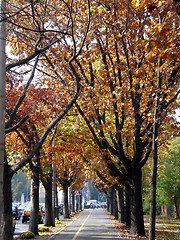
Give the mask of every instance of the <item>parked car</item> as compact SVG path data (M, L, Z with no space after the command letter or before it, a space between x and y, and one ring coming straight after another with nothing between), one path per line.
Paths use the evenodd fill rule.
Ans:
M13 206L12 204L12 213L13 217L15 220L19 220L21 216L21 215L18 208L16 207L18 206Z
M25 208L22 215L22 223L24 223L30 220L30 217L31 207L29 206ZM42 209L39 205L38 221L39 225L41 223L43 223L43 216Z

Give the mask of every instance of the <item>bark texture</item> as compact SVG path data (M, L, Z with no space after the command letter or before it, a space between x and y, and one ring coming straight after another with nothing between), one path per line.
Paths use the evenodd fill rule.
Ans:
M13 172L11 172L10 168L7 163L5 163L4 168L4 175L3 194L3 199L4 209L4 213L2 216L2 234L1 239L4 240L12 240L13 238L13 228L12 205L12 197L11 182L13 174Z
M68 185L64 185L63 187L64 199L64 218L69 218L70 216L69 215L69 211L68 196Z
M46 177L46 182L47 183L43 184L45 189L45 216L44 225L50 227L48 226L53 226L52 211L52 174L50 174L50 175Z
M124 198L123 190L122 188L118 188L120 189L116 190L117 201L118 209L118 219L120 223L125 223L125 213Z
M131 194L131 233L135 235L144 236L145 236L144 222L143 215L142 197L141 186L141 180L142 174L141 169L136 169L136 171L133 171L132 177Z
M39 182L40 166L39 159L37 155L33 160L31 164L30 162L30 167L32 171L32 177L31 175L32 183L31 189L32 187L31 194L32 199L31 203L31 207L30 220L29 230L35 234L36 235L38 235L38 221L39 203Z

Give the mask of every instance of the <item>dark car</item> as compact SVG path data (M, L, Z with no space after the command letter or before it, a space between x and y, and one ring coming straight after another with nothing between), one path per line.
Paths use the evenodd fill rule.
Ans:
M21 215L18 208L16 207L18 206L12 206L12 213L13 217L15 220L19 220L21 216Z

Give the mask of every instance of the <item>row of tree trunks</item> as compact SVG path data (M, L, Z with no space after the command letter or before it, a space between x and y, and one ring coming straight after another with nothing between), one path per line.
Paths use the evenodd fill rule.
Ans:
M16 172L13 172L10 165L9 166L7 162L7 158L5 155L4 173L3 194L4 214L3 212L2 219L2 239L6 239L11 240L13 239L13 226L12 207L12 195L11 182L12 178L15 173ZM39 168L38 164L32 168L32 208L31 215L30 230L36 234L38 234L38 222L39 200ZM36 160L35 158L35 162L38 163Z
M110 211L111 211L111 215L113 215L115 219L119 220L120 223L125 223L126 216L125 218L125 216L126 214L124 200L124 193L123 188L119 188L118 190L113 188L110 188L110 198L111 200L109 204L108 205L107 210Z
M142 202L141 181L141 171L136 171L136 174L134 174L131 180L131 186L126 186L125 190L124 191L121 187L115 190L114 188L110 188L109 194L111 209L110 207L111 215L112 215L122 223L124 223L129 227L132 234L136 234L140 236L145 236L144 224L143 211ZM109 211L109 206L107 208Z
M2 223L3 231L2 231L5 235L3 239L13 240L13 231L10 231L10 229L13 229L12 212L12 198L11 181L14 173L11 170L8 164L7 165L5 161L4 170L4 179L3 196L9 196L3 199L4 207L4 213L2 217ZM34 234L38 235L38 223L39 201L39 179L40 167L38 158L38 154L37 156L35 156L32 163L30 163L30 167L32 171L31 180L32 178L32 185L31 189L32 189L31 193L32 199L31 212L29 230L33 232ZM46 182L43 184L45 188L45 218L44 225L47 226L54 226L53 222L54 223L52 215L52 174L51 174L47 177L46 175ZM67 186L63 188L64 192L64 204L65 208L68 212L66 212L64 216L68 218L69 217L69 213L68 192L68 186ZM79 199L80 200L78 209L75 206L75 191L73 188L72 195L72 212L76 212L74 211L81 209L82 202L82 198L80 196Z
M70 213L75 212L81 210L82 210L82 194L81 190L78 191L78 195L75 189L71 188L70 189L70 194L69 198L70 202L69 200L68 205L69 211Z
M4 181L3 194L4 198L3 200L4 204L3 225L3 231L4 235L2 239L6 239L11 240L13 239L13 232L12 203L12 196L11 181L14 173L10 170L9 164L5 164L4 175ZM37 235L38 233L38 222L39 202L39 166L33 166L33 163L31 163L32 175L32 204L30 221L29 230L31 231ZM34 162L38 165L38 162L36 162L36 158Z

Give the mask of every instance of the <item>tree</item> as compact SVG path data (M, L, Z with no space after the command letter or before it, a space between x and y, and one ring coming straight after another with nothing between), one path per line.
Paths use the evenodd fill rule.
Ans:
M20 69L13 69L28 63L31 65L30 61L41 54L41 60L39 63L39 68L37 67L38 57L35 62L32 74L29 79L19 98L11 111L7 111L6 132L7 134L17 129L23 123L27 120L28 116L24 116L16 123L16 118L21 110L22 103L30 83L34 76L35 69L38 68L41 73L45 74L42 69L44 60L45 65L44 69L50 66L53 74L46 74L50 79L53 75L58 76L58 83L65 83L57 71L53 69L57 60L57 55L53 52L56 48L56 51L61 50L58 43L66 36L72 39L73 45L69 46L65 38L64 39L64 49L58 52L65 52L64 62L66 63L64 67L67 71L65 75L67 78L67 73L72 76L72 71L75 75L70 83L66 82L66 84L69 84L68 101L60 111L56 113L55 118L52 118L43 130L38 142L35 145L22 160L13 165L9 165L7 158L5 160L5 179L4 183L8 185L4 187L4 197L6 193L9 197L9 202L4 201L5 207L5 218L3 224L3 239L12 239L12 231L9 231L12 225L11 203L11 179L14 173L31 161L32 157L38 152L51 130L65 115L72 106L77 98L80 87L80 79L73 65L74 60L80 55L86 38L89 27L89 18L87 19L87 25L84 25L82 34L79 40L75 41L76 37L73 31L73 25L74 21L71 10L72 11L76 5L69 5L69 3L58 5L63 8L59 11L56 9L52 10L50 5L47 12L47 3L42 4L37 2L29 3L22 1L23 2L14 3L8 5L8 13L7 17L8 27L8 39L12 46L11 53L19 57L18 60L9 59L5 70L9 72L8 80L12 87L19 87L23 79L18 76L23 76L24 72ZM46 18L46 14L49 16L55 16L55 20L51 27L48 23L50 20ZM63 15L61 16L66 16L66 22L64 17L57 16L57 11ZM55 58L54 62L50 61L52 54ZM62 29L56 30L55 26L61 27L62 25ZM16 81L12 80L14 75L17 76ZM54 45L55 47L51 53L50 48ZM47 14L53 10L53 14ZM52 82L53 85L56 82Z
M54 137L54 133L52 137L49 142L49 138L48 137L44 146L46 150L45 152L43 148L41 151L41 158L40 165L41 163L40 174L40 178L43 185L45 189L45 216L44 225L47 226L53 226L55 221L53 214L53 172L52 156L53 154L51 150L50 151L49 148L51 149L52 143ZM50 154L48 153L51 152Z
M64 198L64 216L65 218L69 218L69 206L68 199L69 201L68 193L68 189L71 187L75 189L80 189L82 186L85 179L84 171L83 170L84 166L83 161L79 153L79 151L81 152L82 150L72 146L72 144L68 139L67 142L65 136L63 136L61 132L61 136L60 138L56 137L55 143L56 142L55 146L53 147L54 153L53 160L52 158L53 163L56 167L57 184L61 186L63 190ZM60 129L58 129L57 134L59 133Z
M28 121L27 124L21 125L20 129L22 133L21 134L19 130L16 130L18 134L19 137L21 138L25 145L27 149L27 153L35 146L39 139L38 140L37 131L36 129L37 125L38 127L38 122L36 121L36 128L35 126L34 124L32 124L34 117L35 119L38 114L39 116L39 124L41 124L41 130L42 128L42 119L44 118L44 114L43 112L42 114L40 109L39 112L36 104L36 114L33 113L31 117ZM36 199L31 212L32 214L31 221L34 225L30 224L30 230L37 234L38 230L38 224L37 217L39 208L38 191L39 181L37 178L39 175L39 162L39 158L36 153L37 160L33 160L33 164L29 164L32 171L32 176L34 176L35 184L32 189L33 189L33 193L32 196L36 196ZM49 98L51 97L50 92L43 90L30 87L31 93L31 94L36 92L41 93L41 97L39 97L39 103L41 106L41 101L44 102L44 98L49 94ZM26 113L27 112L30 114L32 110L31 109L33 105L27 104L26 107L23 112L21 108L21 113L22 115ZM28 99L29 101L36 102L36 98L35 100L31 95ZM62 105L66 105L66 102L62 101ZM35 214L33 214L33 210L34 209L36 209ZM52 106L51 109L55 110ZM13 95L14 94L9 95L12 97ZM48 106L48 104L46 101L46 105ZM50 108L48 113L50 114ZM56 107L56 112L58 110ZM16 90L16 94L17 96L17 92ZM26 103L28 103L27 101L26 99ZM28 107L31 106L31 108ZM28 93L27 96L28 98ZM17 116L16 119L17 121Z
M132 2L117 2L111 1L105 3L99 0L98 4L93 6L92 12L93 26L91 30L91 40L87 46L87 50L84 54L84 63L79 63L84 81L83 84L84 88L82 93L76 104L78 111L84 119L92 134L107 167L110 175L114 176L120 184L124 185L130 189L131 199L131 230L133 234L144 235L143 211L142 206L141 184L142 168L147 161L152 149L153 117L154 108L156 100L155 96L158 91L156 84L157 72L158 68L162 75L162 86L160 94L159 111L159 128L166 121L170 120L171 116L167 114L168 110L173 113L173 108L176 108L176 99L179 93L177 86L177 78L179 69L178 60L178 52L177 48L178 44L176 38L178 30L176 13L169 14L169 10L172 6L167 4L163 5L152 5L147 2L137 3L137 5ZM157 27L159 23L158 14L160 11L164 20L162 28ZM159 138L164 134L163 129L159 129ZM158 65L158 59L161 55L162 65ZM153 13L151 7L155 8ZM171 108L173 102L175 105Z
M158 131L160 124L160 118L159 112L160 104L160 99L161 95L160 94L162 83L162 74L160 70L158 70L157 79L157 85L156 98L154 114L153 132L152 137L152 165L151 182L151 186L150 209L150 220L149 235L149 239L151 240L155 240L155 224L156 206L156 187L157 177L157 173L158 149ZM162 65L162 60L160 56L158 60L158 65L159 69L160 69ZM161 16L160 18L160 24L161 22Z
M3 220L4 220L2 217L4 213L3 200L3 187L4 167L4 158L5 138L5 41L6 31L4 18L5 16L5 2L6 1L2 0L0 2L0 14L1 12L0 19L0 67L0 115L0 147L1 145L0 154L0 207L1 205L0 212L0 237L2 236Z
M157 202L159 206L166 205L175 205L176 217L179 218L179 208L178 208L180 196L179 195L180 190L179 187L179 179L180 175L179 162L179 148L180 140L178 136L177 138L173 139L170 143L166 150L164 148L160 149L160 159L158 171L157 192Z
M162 74L162 86L160 94L159 113L160 120L159 133L163 135L162 122L171 118L167 111L173 112L176 107L176 101L179 91L177 85L177 75L179 70L178 59L178 28L177 13L173 11L173 6L169 1L165 3L161 1L153 3L146 1L92 1L91 14L92 23L87 40L87 33L89 29L89 6L79 1L60 1L59 5L54 3L56 8L43 2L33 2L20 1L9 5L10 11L7 19L8 23L9 41L13 42L11 51L15 53L21 59L14 63L10 61L6 69L9 70L38 56L40 62L36 67L49 78L42 79L37 83L55 87L58 85L65 90L64 94L68 100L62 112L55 112L55 119L51 118L48 125L42 130L40 139L23 163L28 162L41 147L50 131L65 115L75 102L79 113L85 121L94 139L96 148L103 159L103 164L108 170L108 177L111 176L112 182L120 185L124 185L131 197L131 229L134 234L145 235L144 231L141 186L141 171L151 153L152 143L153 115L157 90L156 86L157 68ZM15 128L21 121L25 121L25 117L18 123L13 122L18 108L10 113L8 122L9 126ZM161 28L158 21L159 11L164 19ZM162 58L162 67L157 64L158 57ZM100 169L102 173L106 174L104 169ZM83 25L84 21L87 22L87 26Z

